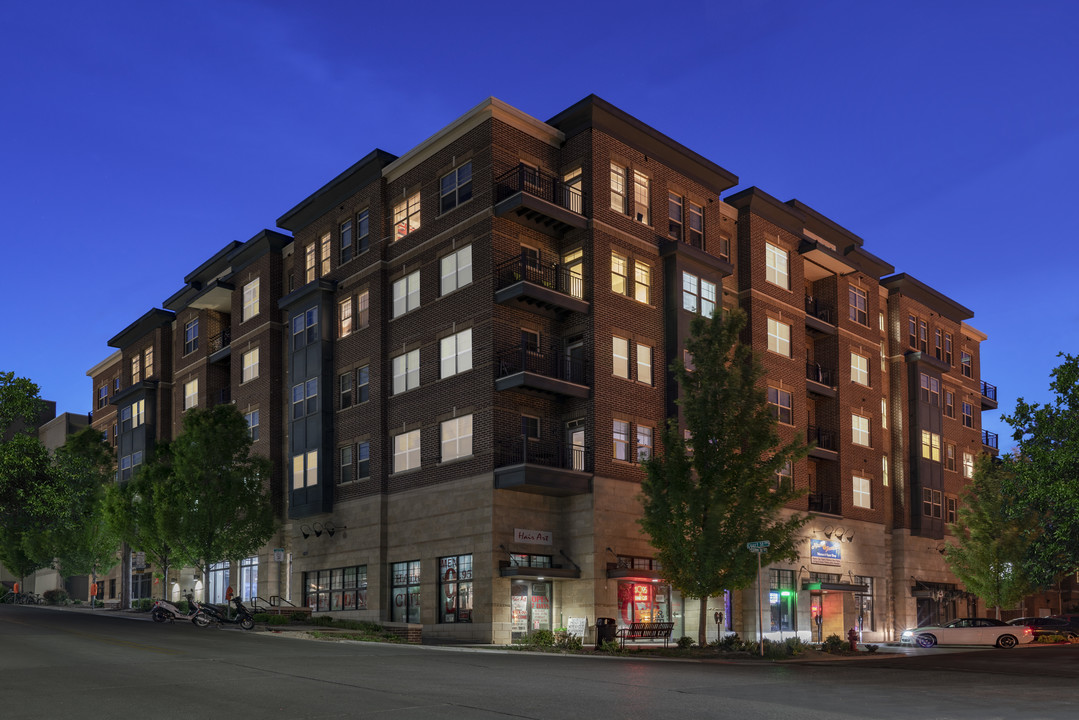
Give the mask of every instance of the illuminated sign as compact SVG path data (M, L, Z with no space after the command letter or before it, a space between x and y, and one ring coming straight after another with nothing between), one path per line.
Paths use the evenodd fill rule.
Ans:
M841 546L840 541L819 539L811 539L810 544L810 560L812 564L837 566L841 564Z

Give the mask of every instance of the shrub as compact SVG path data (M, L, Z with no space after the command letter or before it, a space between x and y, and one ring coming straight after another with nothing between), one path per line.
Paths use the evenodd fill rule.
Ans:
M269 617L268 623L271 625L284 625L290 623L290 617L283 615L273 615Z
M755 642L742 640L737 633L732 633L712 642L711 646L715 647L722 652L733 652L746 651L751 649L756 650L757 646Z
M44 598L48 604L53 605L66 604L68 601L68 596L65 590L61 589L51 589L53 590L48 590L43 593Z
M850 649L850 644L838 635L833 633L826 638L822 645L821 649L825 652L836 654L849 651Z
M540 629L523 638L523 644L533 647L553 647L555 639L553 633L548 630Z
M290 622L303 623L307 623L310 621L308 616L302 613L290 613L288 617Z
M1067 636L1056 634L1044 635L1035 638L1035 642L1049 644L1067 642L1071 641Z
M253 613L253 621L258 622L267 623L272 622L271 618L274 617L268 613Z
M618 641L614 640L604 640L601 644L599 648L600 651L608 653L620 653L622 650Z
M153 600L149 598L140 598L134 605L133 609L143 612L148 612L152 608L153 604Z
M803 653L807 650L808 646L802 639L796 636L785 639L785 643L787 650L789 656L797 656Z
M561 633L556 637L555 645L558 649L565 650L581 650L583 647L583 640L580 636Z
M789 648L786 642L777 642L765 639L763 657L772 660L781 660L786 659L789 655Z
M687 636L683 636L677 639L677 646L681 649L686 649L690 648L694 645L694 641L691 637Z
M311 622L317 626L329 626L334 624L334 617L327 615L320 616L311 616Z

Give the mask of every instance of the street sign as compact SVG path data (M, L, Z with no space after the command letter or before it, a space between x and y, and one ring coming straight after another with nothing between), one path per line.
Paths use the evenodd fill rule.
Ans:
M752 552L757 553L761 553L770 546L770 541L754 541L747 543L747 548Z

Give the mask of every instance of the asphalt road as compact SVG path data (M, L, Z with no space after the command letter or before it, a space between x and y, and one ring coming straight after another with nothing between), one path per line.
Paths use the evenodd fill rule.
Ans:
M1079 718L1079 647L1040 647L958 653L937 648L895 658L862 657L855 660L791 664L692 662L533 654L523 652L303 640L271 633L195 627L187 623L160 625L114 613L65 612L43 608L0 605L0 719L70 718L228 718L370 718L394 720L521 718L673 718L802 719L895 718L924 720L952 718Z

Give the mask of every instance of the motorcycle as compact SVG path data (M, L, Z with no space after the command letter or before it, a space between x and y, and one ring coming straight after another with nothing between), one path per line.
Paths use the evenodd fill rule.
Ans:
M155 622L160 623L168 621L173 622L177 619L185 619L189 617L193 611L186 613L181 612L177 606L165 600L157 600L151 610L151 619Z
M206 627L215 622L220 625L227 624L238 624L243 630L249 630L253 628L255 623L251 612L242 602L240 596L234 596L231 601L236 611L235 617L230 619L222 609L215 605L199 603L188 597L196 609L191 618L193 623L200 627Z

